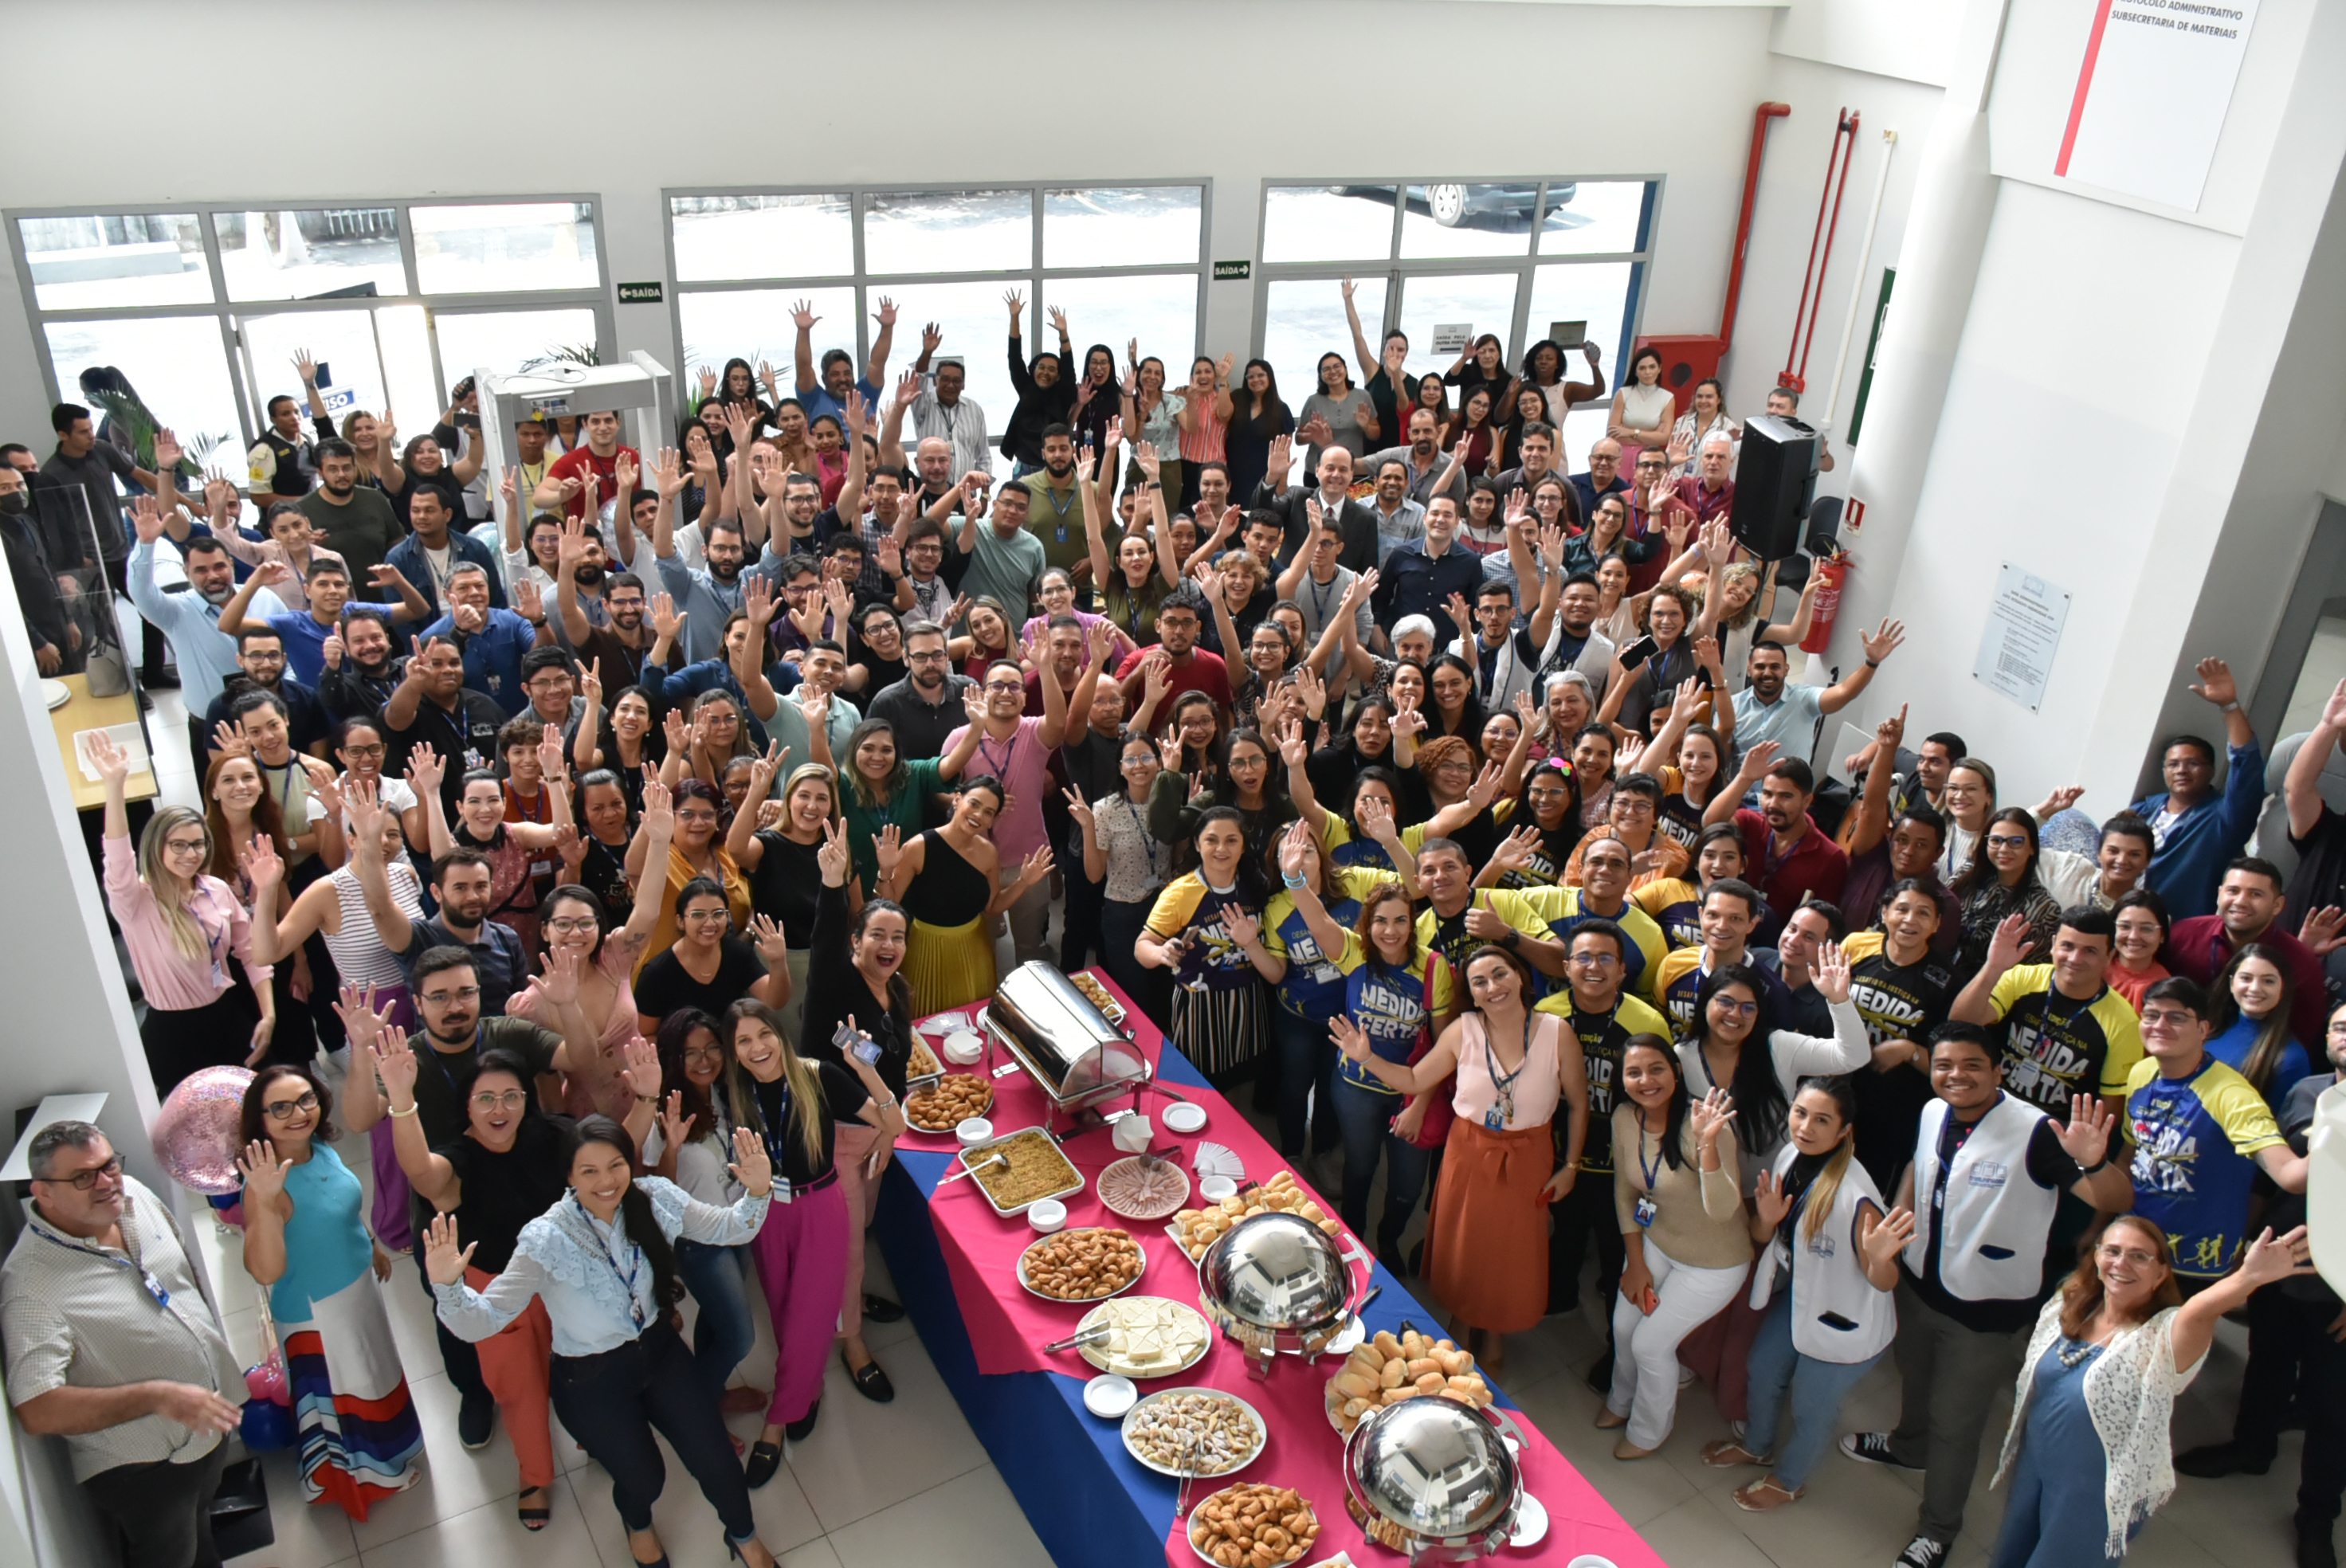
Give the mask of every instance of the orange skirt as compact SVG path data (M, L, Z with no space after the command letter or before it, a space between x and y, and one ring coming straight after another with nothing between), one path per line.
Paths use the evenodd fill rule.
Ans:
M1551 1127L1546 1125L1494 1132L1462 1117L1452 1125L1434 1198L1426 1278L1437 1298L1465 1326L1502 1333L1522 1332L1537 1325L1546 1310L1549 1235L1548 1206L1541 1192L1556 1168Z

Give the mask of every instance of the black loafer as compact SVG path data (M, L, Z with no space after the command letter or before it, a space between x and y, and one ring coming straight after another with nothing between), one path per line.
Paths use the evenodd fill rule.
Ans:
M772 1479L781 1466L782 1451L780 1446L762 1441L752 1443L746 1463L744 1480L748 1488L753 1490L760 1488Z
M883 1324L900 1321L905 1317L905 1309L900 1303L867 1292L862 1298L862 1316L872 1321Z
M859 1369L847 1361L843 1346L841 1354L854 1386L862 1396L875 1402L883 1403L891 1402L895 1395L892 1384L875 1360L868 1362Z
M787 1441L792 1442L801 1441L811 1434L816 1424L819 1413L820 1399L811 1407L802 1418L785 1426L784 1432Z

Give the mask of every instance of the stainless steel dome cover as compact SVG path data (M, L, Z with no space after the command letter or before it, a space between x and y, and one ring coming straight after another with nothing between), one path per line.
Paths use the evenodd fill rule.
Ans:
M1300 1215L1271 1210L1244 1219L1211 1242L1198 1265L1205 1301L1241 1323L1263 1330L1305 1335L1341 1324L1352 1301L1352 1273L1335 1240Z
M1483 1543L1484 1551L1497 1551L1512 1532L1522 1494L1518 1465L1495 1426L1478 1411L1441 1396L1417 1396L1366 1413L1346 1442L1344 1470L1346 1487L1362 1504L1430 1544L1440 1542Z

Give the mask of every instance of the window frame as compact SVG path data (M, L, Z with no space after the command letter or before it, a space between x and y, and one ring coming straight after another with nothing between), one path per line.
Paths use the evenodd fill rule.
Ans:
M973 282L1001 283L1018 288L1026 296L1025 341L1039 343L1048 325L1047 285L1054 280L1195 274L1197 303L1191 356L1203 351L1210 266L1214 192L1212 177L1152 178L832 182L785 185L664 187L659 193L671 341L678 345L679 385L691 374L682 321L682 298L686 293L785 292L798 288L852 289L856 298L854 362L859 377L870 358L874 296L892 290ZM851 209L852 272L684 282L678 278L673 201L682 197L847 196ZM975 190L1025 190L1031 200L1031 242L1028 265L1019 269L877 273L867 270L864 222L873 196L944 194ZM1045 266L1045 199L1050 190L1158 188L1197 188L1200 197L1198 257L1189 261L1088 268Z
M51 403L65 401L47 340L47 327L56 322L211 317L216 321L241 426L238 439L249 448L265 427L254 389L255 381L237 318L412 305L423 308L434 379L443 399L453 383L442 360L435 323L439 313L591 308L596 315L597 357L613 353L617 344L610 284L609 233L603 199L597 193L577 191L474 196L354 197L278 197L242 201L212 199L137 203L95 203L1 209L44 382ZM213 298L209 304L47 309L40 306L21 224L27 219L106 216L188 215L197 218ZM232 300L227 284L216 218L258 211L379 210L393 210L405 288L402 293L288 300ZM411 209L566 204L587 207L595 228L597 282L592 289L426 293L418 287L417 255ZM445 405L430 411L435 422Z

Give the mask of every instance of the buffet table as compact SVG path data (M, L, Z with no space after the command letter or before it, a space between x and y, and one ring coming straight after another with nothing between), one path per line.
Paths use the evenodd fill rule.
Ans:
M1076 1349L1045 1357L1041 1346L1068 1337L1090 1306L1033 1296L1016 1279L1017 1257L1036 1237L1023 1216L999 1217L970 1179L938 1187L954 1165L954 1137L913 1131L902 1141L883 1183L876 1228L884 1257L926 1349L1058 1568L1164 1562L1185 1568L1200 1563L1174 1513L1176 1482L1144 1467L1124 1448L1118 1422L1089 1414L1082 1393L1096 1370ZM1280 1357L1267 1381L1251 1381L1239 1349L1219 1337L1189 1371L1142 1382L1141 1394L1190 1385L1227 1390L1253 1405L1270 1430L1264 1451L1237 1473L1193 1482L1191 1505L1230 1482L1271 1482L1298 1491L1313 1504L1321 1532L1297 1568L1347 1552L1360 1568L1403 1562L1399 1553L1368 1543L1345 1510L1341 1441L1323 1405L1323 1390L1343 1359ZM1524 1487L1545 1507L1550 1527L1536 1545L1504 1549L1495 1560L1566 1563L1589 1553L1624 1568L1663 1568L1659 1559L1537 1430L1521 1422ZM1066 1200L1068 1227L1120 1226L1138 1239L1148 1262L1133 1292L1198 1304L1196 1268L1158 1225L1123 1221L1105 1209L1093 1187L1099 1171L1124 1156L1103 1128L1067 1137L1063 1150L1087 1184ZM1117 993L1136 1044L1165 1083L1208 1112L1207 1127L1183 1142L1188 1173L1200 1140L1233 1150L1255 1182L1289 1166L1127 999ZM1372 1262L1380 1295L1364 1314L1368 1330L1442 1332L1436 1314ZM1046 1121L1043 1091L1021 1070L995 1079L991 1121L1003 1135ZM1178 1140L1160 1125L1167 1098L1150 1093L1141 1108L1159 1123L1158 1145Z

